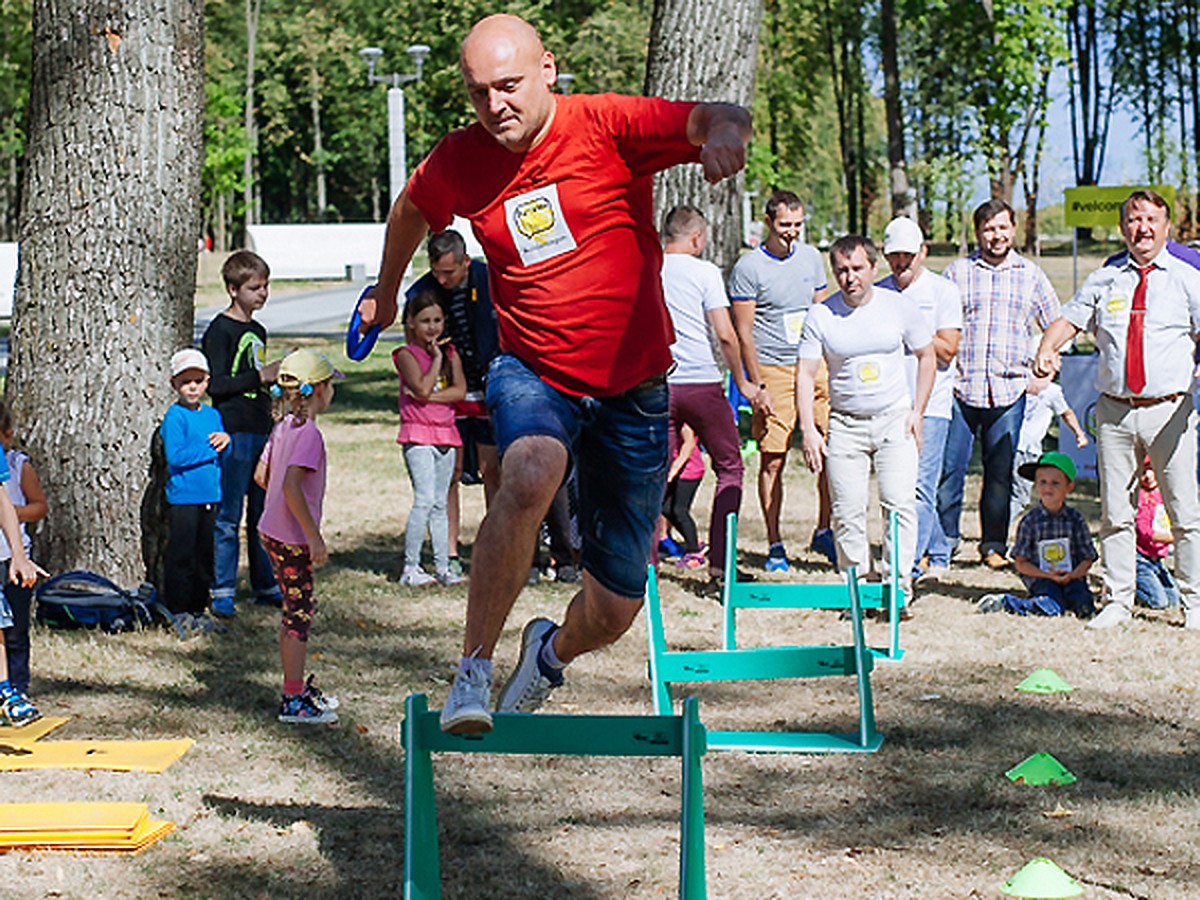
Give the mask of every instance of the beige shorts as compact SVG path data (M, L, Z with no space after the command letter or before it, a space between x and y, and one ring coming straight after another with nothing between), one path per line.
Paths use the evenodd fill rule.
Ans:
M796 366L760 365L760 374L772 399L775 413L769 417L756 410L752 422L752 437L757 441L762 452L780 454L788 452L798 423L798 416L795 399ZM828 388L828 370L822 358L815 381L814 412L816 426L823 435L827 434L830 411Z

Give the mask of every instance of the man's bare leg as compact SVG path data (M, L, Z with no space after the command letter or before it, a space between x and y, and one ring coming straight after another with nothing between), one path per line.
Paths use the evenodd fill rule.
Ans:
M585 570L583 577L583 587L573 598L568 606L563 623L553 638L553 651L564 664L585 653L599 649L616 641L632 626L642 605L641 597L634 599L621 596L605 588Z
M775 453L761 452L758 485L759 498L766 528L768 545L781 542L780 525L780 517L783 495L782 475L787 453Z
M455 451L455 467L447 497L448 539L449 551L452 558L457 559L459 551L459 535L461 515L460 483L463 470L463 448L459 447Z
M501 470L498 450L495 445L477 444L476 447L480 472L484 487L485 503L485 509L490 509L493 500L500 486Z
M469 656L476 652L479 659L491 659L508 615L527 578L530 552L542 520L565 474L568 458L566 449L557 439L544 436L528 436L516 440L505 454L500 486L480 528L472 558L472 576L469 589L463 655Z

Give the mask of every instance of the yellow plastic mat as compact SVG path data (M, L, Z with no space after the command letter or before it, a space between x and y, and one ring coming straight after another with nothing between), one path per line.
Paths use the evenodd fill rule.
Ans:
M68 722L70 717L45 716L32 723L18 728L0 725L0 745L16 747L25 747L37 741L55 729Z
M190 739L151 741L106 741L102 740L37 742L26 746L0 746L0 771L43 769L91 769L115 771L139 771L160 773L185 753L195 742Z
M0 804L0 852L19 850L63 851L81 853L136 853L170 833L175 827L173 822L150 819L146 805L137 803L65 803Z

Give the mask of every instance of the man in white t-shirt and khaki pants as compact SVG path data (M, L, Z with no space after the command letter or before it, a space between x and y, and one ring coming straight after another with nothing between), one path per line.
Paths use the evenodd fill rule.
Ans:
M815 472L827 468L832 502L832 518L840 568L866 568L870 562L867 523L870 470L876 471L881 506L886 514L896 513L899 520L900 583L907 588L916 539L916 480L924 414L933 385L936 368L933 334L917 306L895 291L874 285L877 272L877 251L872 241L854 234L838 239L830 249L830 260L840 292L812 309L806 319L798 351L796 396L806 461ZM814 412L814 383L822 358L828 366L831 413L827 440L818 432ZM916 391L910 395L906 370L905 349L917 358ZM884 572L888 574L891 551L890 529L884 529Z

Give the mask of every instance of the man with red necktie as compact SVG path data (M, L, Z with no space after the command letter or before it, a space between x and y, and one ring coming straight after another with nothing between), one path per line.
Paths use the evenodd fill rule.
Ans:
M1051 375L1061 367L1058 349L1083 329L1094 335L1099 352L1096 413L1098 466L1102 508L1101 538L1108 604L1087 627L1102 630L1130 621L1136 577L1135 523L1139 463L1147 453L1158 477L1176 541L1176 572L1187 629L1200 631L1200 504L1197 499L1197 415L1191 399L1195 376L1193 358L1200 333L1200 271L1179 257L1167 240L1170 226L1169 205L1152 190L1136 190L1122 203L1120 227L1127 249L1090 276L1042 337L1034 365L1039 374Z

